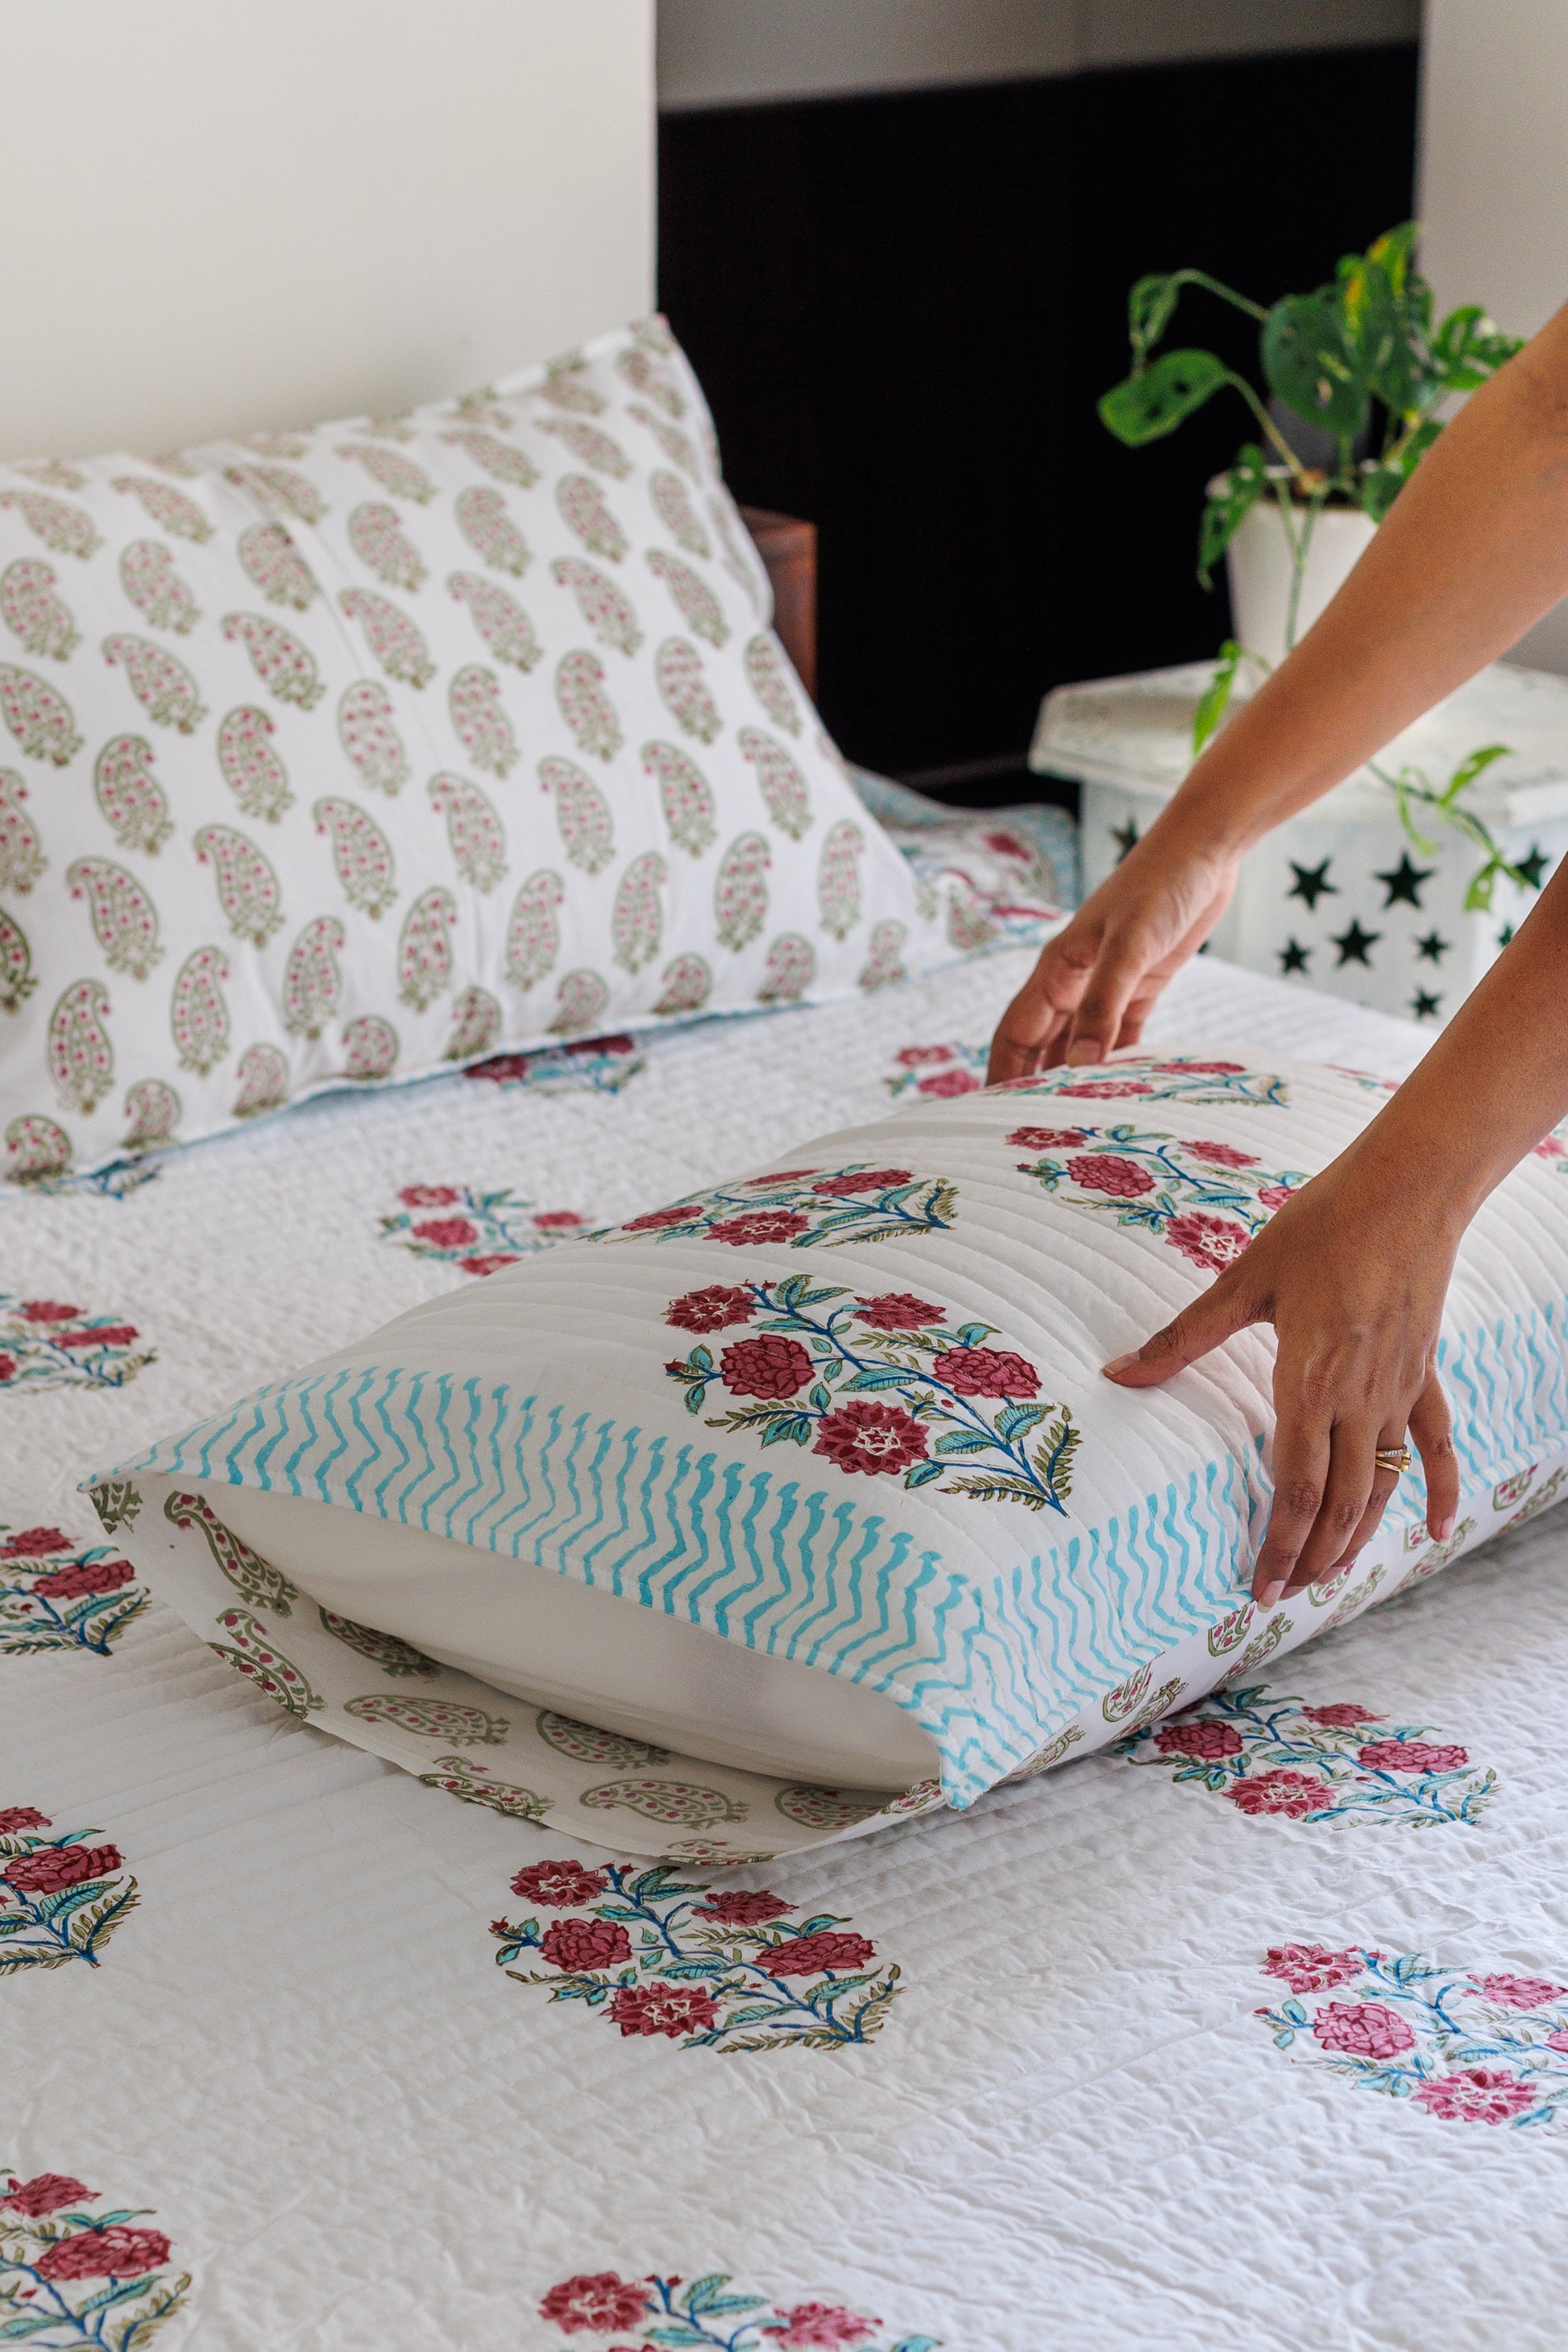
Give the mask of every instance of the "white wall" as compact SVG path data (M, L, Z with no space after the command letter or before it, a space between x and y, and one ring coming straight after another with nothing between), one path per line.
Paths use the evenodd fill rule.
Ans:
M1568 298L1568 0L1427 0L1425 10L1419 208L1424 226L1423 263L1442 309L1479 300L1511 332L1529 335ZM1568 674L1568 603L1521 640L1515 658Z
M268 0L258 9L226 0L0 0L0 190L7 349L0 378L0 456L165 448L195 438L377 408L475 384L647 310L653 299L654 192L653 0Z
M659 104L668 110L1062 74L1087 68L1414 38L1419 25L1419 0L658 0Z

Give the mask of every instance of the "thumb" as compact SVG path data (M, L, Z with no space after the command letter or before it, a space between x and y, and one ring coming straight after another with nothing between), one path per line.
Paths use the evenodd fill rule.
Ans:
M1237 1332L1268 1318L1266 1312L1238 1283L1231 1284L1223 1276L1210 1289L1145 1341L1141 1348L1114 1358L1102 1367L1102 1374L1121 1386L1142 1388L1161 1384L1181 1370L1214 1350Z

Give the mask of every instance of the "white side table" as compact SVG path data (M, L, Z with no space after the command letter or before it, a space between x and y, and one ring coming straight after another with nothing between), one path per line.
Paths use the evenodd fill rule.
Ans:
M1414 811L1418 829L1436 845L1427 857L1403 833L1393 793L1364 767L1305 813L1275 830L1247 857L1236 898L1212 940L1215 951L1244 966L1440 1026L1501 950L1535 897L1499 877L1489 914L1465 912L1464 897L1483 855L1468 837ZM1093 889L1146 829L1190 769L1192 717L1215 666L1202 663L1059 688L1043 701L1029 766L1083 786L1081 850L1085 892ZM1385 748L1377 763L1390 772L1414 765L1439 789L1467 755L1490 742L1510 746L1464 796L1513 864L1544 879L1568 847L1568 679L1501 663L1492 665Z

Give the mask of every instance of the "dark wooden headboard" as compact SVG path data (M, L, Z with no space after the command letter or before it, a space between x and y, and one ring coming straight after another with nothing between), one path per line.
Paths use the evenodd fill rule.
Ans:
M815 698L816 688L816 528L814 523L765 509L742 506L740 512L758 548L772 583L775 605L774 626L809 695Z

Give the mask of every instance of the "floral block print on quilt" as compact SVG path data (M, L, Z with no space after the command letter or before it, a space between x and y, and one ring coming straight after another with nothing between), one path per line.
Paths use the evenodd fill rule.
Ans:
M1531 1155L1482 1209L1461 1249L1439 1357L1465 1484L1460 1525L1441 1547L1426 1537L1417 1473L1360 1559L1266 1612L1246 1589L1269 1505L1272 1335L1253 1329L1161 1389L1130 1396L1102 1381L1099 1368L1172 1318L1377 1113L1385 1091L1354 1072L1205 1050L1119 1060L909 1106L423 1304L374 1335L104 1474L96 1493L105 1534L255 1687L298 1717L392 1758L453 1794L633 1852L700 1859L772 1854L942 1804L961 1811L994 1785L1140 1736L1215 1689L1255 1689L1258 1667L1431 1574L1556 1491L1568 1458L1568 1195L1555 1155Z
M703 394L662 320L651 319L494 386L393 418L357 418L150 458L121 455L0 467L0 1173L41 1184L231 1127L331 1086L366 1087L563 1047L614 1031L869 991L970 949L994 928L960 879L918 873L857 796L774 634L766 575L728 494ZM1022 835L1011 866L1034 873Z

